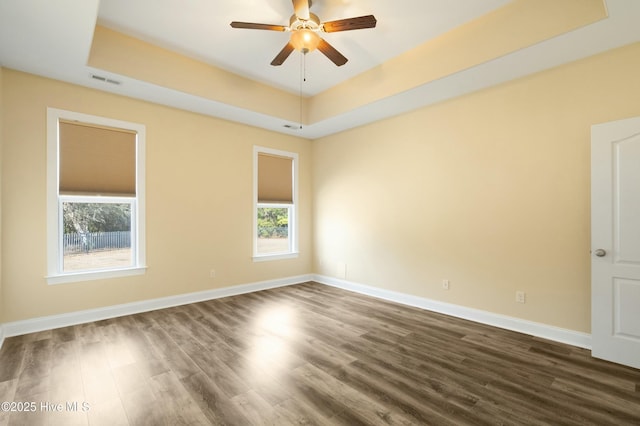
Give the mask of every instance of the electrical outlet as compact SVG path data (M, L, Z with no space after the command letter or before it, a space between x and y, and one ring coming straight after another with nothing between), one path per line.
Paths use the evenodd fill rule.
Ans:
M215 269L211 269L210 272L210 278L214 278L216 277L216 273Z
M526 293L523 291L516 291L516 302L524 304L526 300Z
M442 288L445 290L449 290L449 288L450 284L448 279L443 279L442 282Z

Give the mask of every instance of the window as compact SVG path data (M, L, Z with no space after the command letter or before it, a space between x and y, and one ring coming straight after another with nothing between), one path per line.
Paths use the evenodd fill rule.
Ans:
M259 147L254 147L254 260L258 261L293 257L297 256L298 247L297 238L297 154Z
M47 204L48 224L48 280L50 284L144 273L145 264L144 213L144 145L145 129L142 125L49 108L48 113L48 176Z

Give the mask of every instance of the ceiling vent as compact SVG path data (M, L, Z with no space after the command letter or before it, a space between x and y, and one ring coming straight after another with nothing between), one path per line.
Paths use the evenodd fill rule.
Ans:
M90 74L91 78L95 80L102 81L102 82L116 85L120 85L122 83L119 81L115 80L102 76L94 74Z

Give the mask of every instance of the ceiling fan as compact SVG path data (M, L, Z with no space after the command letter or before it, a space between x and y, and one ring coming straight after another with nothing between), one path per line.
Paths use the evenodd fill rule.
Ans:
M338 66L343 65L349 60L317 34L321 32L327 33L370 28L376 27L377 19L372 15L344 19L326 22L321 22L318 16L310 12L311 0L293 0L294 15L291 16L289 26L232 21L230 25L234 28L266 30L274 31L291 32L290 40L272 61L270 65L277 66L282 65L294 50L299 50L304 54L317 49Z

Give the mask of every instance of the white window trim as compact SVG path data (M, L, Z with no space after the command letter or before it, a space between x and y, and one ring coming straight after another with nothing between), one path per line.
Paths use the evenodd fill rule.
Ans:
M258 262L296 258L299 256L298 233L298 154L296 153L279 150L258 146L254 146L253 153L253 261ZM257 251L258 233L257 226L257 211L260 203L258 203L258 153L269 154L284 157L292 158L293 162L293 205L289 205L269 204L270 207L291 207L289 229L290 251L286 253L266 254L259 254Z
M145 196L145 125L69 111L53 108L47 108L47 273L46 277L48 284L58 284L145 274L146 269ZM136 156L136 193L135 210L137 214L137 220L132 220L132 232L135 232L134 238L137 244L137 251L134 255L134 266L91 271L63 272L61 265L61 256L62 252L59 235L62 220L59 205L59 147L58 143L59 123L61 119L124 129L133 131L137 133ZM111 201L114 197L105 197L105 201Z

